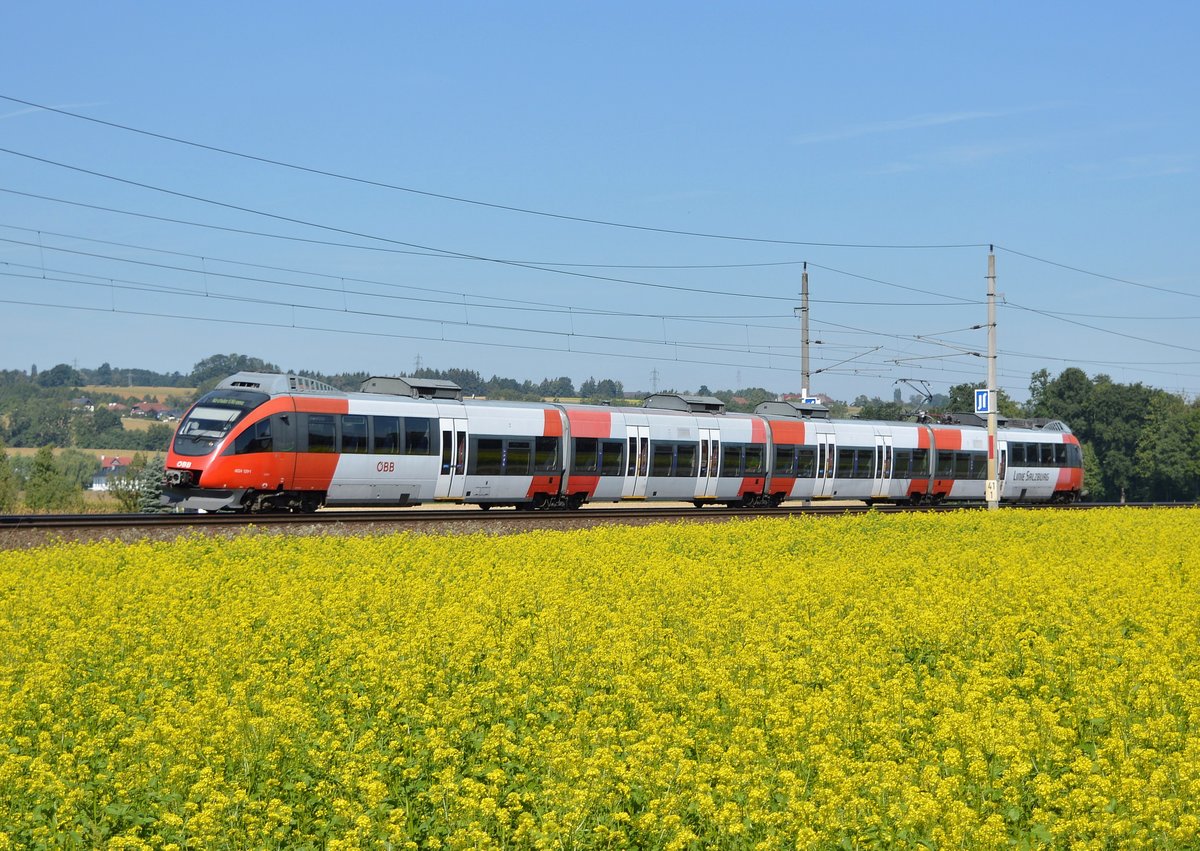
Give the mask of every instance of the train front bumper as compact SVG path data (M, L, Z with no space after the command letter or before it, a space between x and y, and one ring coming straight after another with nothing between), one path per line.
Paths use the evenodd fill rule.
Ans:
M168 485L162 490L161 505L169 511L203 511L208 512L241 510L246 489L207 489L201 490L189 487L175 487Z

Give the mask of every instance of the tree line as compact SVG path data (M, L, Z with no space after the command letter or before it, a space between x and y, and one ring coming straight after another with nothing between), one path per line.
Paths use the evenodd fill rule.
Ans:
M1085 487L1091 500L1196 500L1200 495L1200 402L1138 383L1121 384L1102 374L1092 377L1072 366L1053 378L1045 368L1031 375L1029 400L1022 405L1000 390L998 403L1003 417L1062 419L1081 441L1085 460ZM198 362L189 373L162 373L140 368L115 368L106 363L95 369L79 369L62 363L44 371L0 370L0 445L62 449L52 466L74 492L81 492L98 469L98 460L83 449L125 450L148 457L165 453L174 425L156 422L146 429L126 430L120 416L106 406L108 402L158 401L185 407L224 378L239 371L282 372L276 364L237 353L213 355ZM467 396L512 400L574 399L595 403L636 404L641 394L627 394L621 381L590 376L577 386L568 376L523 381L494 375L488 379L476 370L421 368L409 377L454 381ZM888 400L860 396L850 405L832 400L829 405L833 416L855 415L865 419L897 420L938 417L973 410L974 390L984 385L967 383L951 386L947 393ZM3 465L0 494L15 481L18 492L51 474L43 457L34 476L34 460L14 457ZM697 394L717 396L732 411L748 411L777 395L759 387L713 391L701 384ZM368 372L326 373L297 371L349 392L358 389ZM180 389L160 399L137 398L121 392L132 384ZM77 405L82 386L88 386L92 411Z

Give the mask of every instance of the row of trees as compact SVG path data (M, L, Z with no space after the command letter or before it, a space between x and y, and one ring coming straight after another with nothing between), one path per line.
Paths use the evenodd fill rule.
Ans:
M84 509L83 491L100 467L94 455L70 449L55 454L53 447L43 447L33 456L10 456L0 441L0 513L11 512L21 508L33 511L78 512ZM108 485L119 511L126 513L156 513L161 510L159 500L162 490L162 457L138 453L133 458L133 463L119 475L112 477Z

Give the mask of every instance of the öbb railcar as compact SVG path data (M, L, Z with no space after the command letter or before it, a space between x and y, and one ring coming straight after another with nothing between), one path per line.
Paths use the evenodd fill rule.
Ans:
M465 400L450 382L372 377L354 394L296 375L237 373L198 400L180 422L167 455L163 503L186 511L314 511L322 506L399 506L435 502L538 508L576 508L586 502L666 500L725 505L777 505L787 500L849 499L913 504L984 500L988 442L986 430L976 425L832 420L823 408L782 402L763 403L754 414L727 413L718 398L660 394L648 398L642 407ZM1079 442L1065 425L1053 421L1040 427L1001 428L996 442L1003 501L1073 501L1081 494L1083 474Z

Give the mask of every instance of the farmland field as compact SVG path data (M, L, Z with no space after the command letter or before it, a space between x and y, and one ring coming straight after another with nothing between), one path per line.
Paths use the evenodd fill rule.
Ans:
M1200 510L1106 510L1082 512L1018 511L785 519L488 537L391 536L371 538L195 537L172 543L65 545L0 555L0 848L603 848L1197 848L1200 818Z

